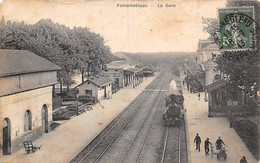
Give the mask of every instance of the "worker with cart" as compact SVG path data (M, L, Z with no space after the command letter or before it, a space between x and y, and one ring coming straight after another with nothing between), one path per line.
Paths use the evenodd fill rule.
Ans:
M221 149L223 143L223 145L225 145L223 141L220 136L219 136L215 144L216 145L216 149L219 150Z

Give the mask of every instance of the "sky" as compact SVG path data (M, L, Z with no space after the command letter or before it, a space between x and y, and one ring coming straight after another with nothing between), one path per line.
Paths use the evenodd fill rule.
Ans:
M226 0L155 0L151 1L145 0L84 0L35 0L2 0L0 7L0 15L4 17L7 22L7 20L16 21L23 21L30 24L34 24L41 19L50 19L56 23L63 24L70 27L76 26L87 27L92 31L98 33L103 36L106 41L106 45L110 46L112 52L122 51L129 52L171 52L176 51L193 52L197 50L199 39L206 39L209 35L203 31L202 17L217 18L217 9L225 6ZM118 7L118 4L144 4L149 6L145 8L123 7ZM171 4L175 7L166 7L165 4ZM164 7L157 7L161 5Z

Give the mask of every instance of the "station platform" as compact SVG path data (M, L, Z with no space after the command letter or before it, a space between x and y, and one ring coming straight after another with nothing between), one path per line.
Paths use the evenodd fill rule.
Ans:
M222 117L214 117L208 118L208 103L204 101L204 93L199 93L201 94L200 101L198 98L198 93L190 94L184 86L183 90L184 98L184 105L186 121L186 126L188 150L189 163L215 163L219 162L214 154L212 159L211 155L205 156L204 143L207 137L213 145L215 147L215 143L218 137L220 136L226 145L227 153L227 159L224 163L239 163L241 158L244 156L247 158L247 163L256 163L257 161L250 152L243 141L238 135L234 129L229 127L229 122L225 117L221 118ZM197 132L201 138L201 146L200 144L201 151L195 150L195 146L194 139ZM216 151L214 147L214 153Z
M15 153L11 155L0 156L0 162L3 163L11 162L14 163L28 162L37 163L62 163L69 162L88 144L117 116L134 100L135 100L142 91L155 79L157 75L156 76L145 78L141 84L134 88L131 85L127 87L120 89L117 93L113 94L111 99L102 100L100 103L93 105L93 110L89 111L85 113L75 117L67 121L61 121L59 125L55 130L45 134L40 138L33 142L33 145L37 146L41 145L41 149L33 153L27 154L25 150L21 149Z

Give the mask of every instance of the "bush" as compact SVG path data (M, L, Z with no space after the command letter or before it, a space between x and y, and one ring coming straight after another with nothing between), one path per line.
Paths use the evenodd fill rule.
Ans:
M259 135L257 127L258 126L249 120L240 120L242 121L238 121L235 126L235 129L238 134L242 139L245 143L248 148L257 160L258 160L259 156L259 152L258 151L259 147L259 143L258 141Z

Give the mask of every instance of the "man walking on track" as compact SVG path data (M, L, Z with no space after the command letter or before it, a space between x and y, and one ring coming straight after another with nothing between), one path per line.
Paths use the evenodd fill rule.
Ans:
M198 134L197 132L195 139L194 138L194 142L196 143L196 149L194 150L198 150L200 153L200 147L201 139L199 135Z
M209 138L207 138L204 143L205 153L206 156L209 155L209 144L211 144L212 146L212 144L209 140Z

